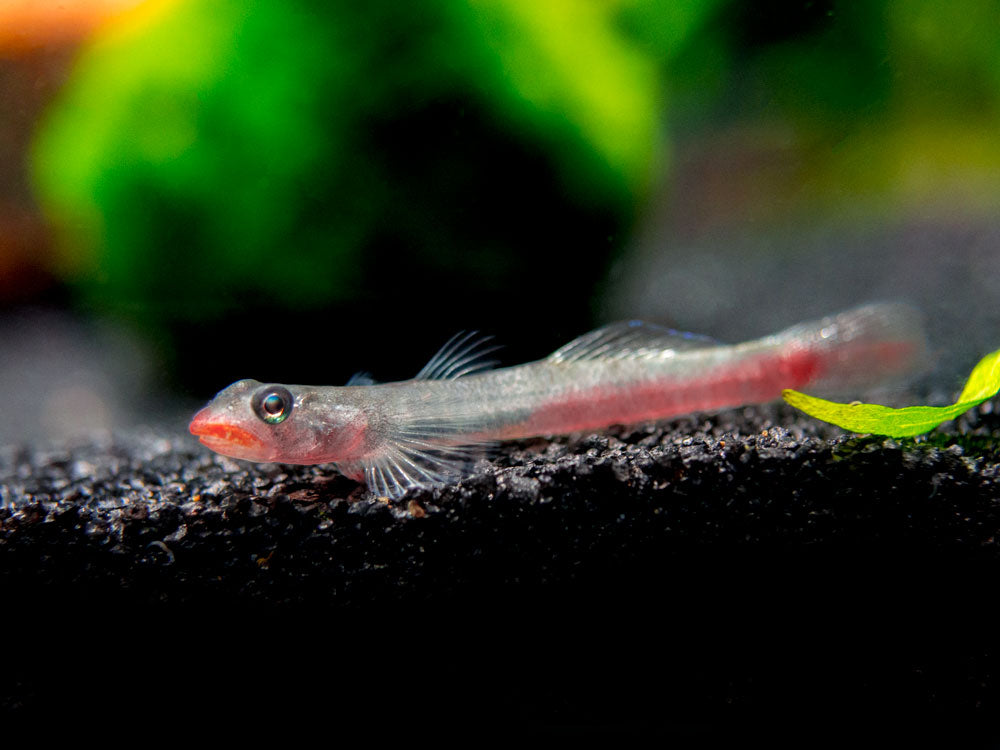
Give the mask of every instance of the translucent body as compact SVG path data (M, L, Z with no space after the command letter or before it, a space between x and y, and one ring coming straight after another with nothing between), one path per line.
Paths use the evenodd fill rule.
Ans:
M546 359L524 365L446 378L440 376L475 369L467 350L436 359L430 376L396 383L338 386L287 386L295 402L289 418L280 424L267 424L249 407L252 395L267 387L255 381L239 381L220 393L192 422L191 431L213 450L239 458L290 463L335 462L346 475L365 480L379 495L398 496L411 486L438 482L460 474L483 442L598 429L614 424L657 420L691 412L770 401L787 388L845 392L908 373L924 358L925 344L919 324L912 310L894 305L871 305L744 344L723 345L634 322L602 328L565 346Z

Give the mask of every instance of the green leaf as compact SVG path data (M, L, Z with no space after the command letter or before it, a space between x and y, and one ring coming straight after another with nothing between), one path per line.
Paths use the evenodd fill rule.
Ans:
M854 432L900 437L915 436L929 431L989 399L1000 391L1000 349L986 356L976 365L956 403L945 407L916 406L897 409L875 404L833 402L807 395L791 389L784 390L781 395L789 404L814 417Z

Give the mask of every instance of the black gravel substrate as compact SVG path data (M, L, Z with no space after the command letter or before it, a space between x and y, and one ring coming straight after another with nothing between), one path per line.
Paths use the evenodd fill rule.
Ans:
M775 405L573 438L512 444L461 484L412 493L388 504L324 467L251 466L216 456L181 434L145 433L46 447L12 447L0 450L0 576L3 604L0 712L42 729L50 718L175 726L189 713L232 727L317 725L366 731L444 729L468 736L654 738L669 746L696 747L763 739L811 746L857 739L981 745L992 740L1000 709L997 642L1000 637L1000 419L987 405L945 430L919 441L848 436Z

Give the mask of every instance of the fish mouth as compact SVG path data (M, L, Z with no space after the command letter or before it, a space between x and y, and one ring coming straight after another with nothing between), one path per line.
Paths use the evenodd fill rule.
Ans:
M198 437L200 442L213 451L239 458L251 453L258 453L265 447L263 441L249 431L238 426L220 420L202 410L192 420L189 426L190 433Z

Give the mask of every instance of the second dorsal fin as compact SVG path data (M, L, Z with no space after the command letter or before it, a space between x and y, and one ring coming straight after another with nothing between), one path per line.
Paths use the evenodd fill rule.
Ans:
M707 336L682 332L636 320L609 324L576 338L554 352L547 358L550 362L572 362L607 359L634 359L660 357L668 353L716 346L720 343Z

